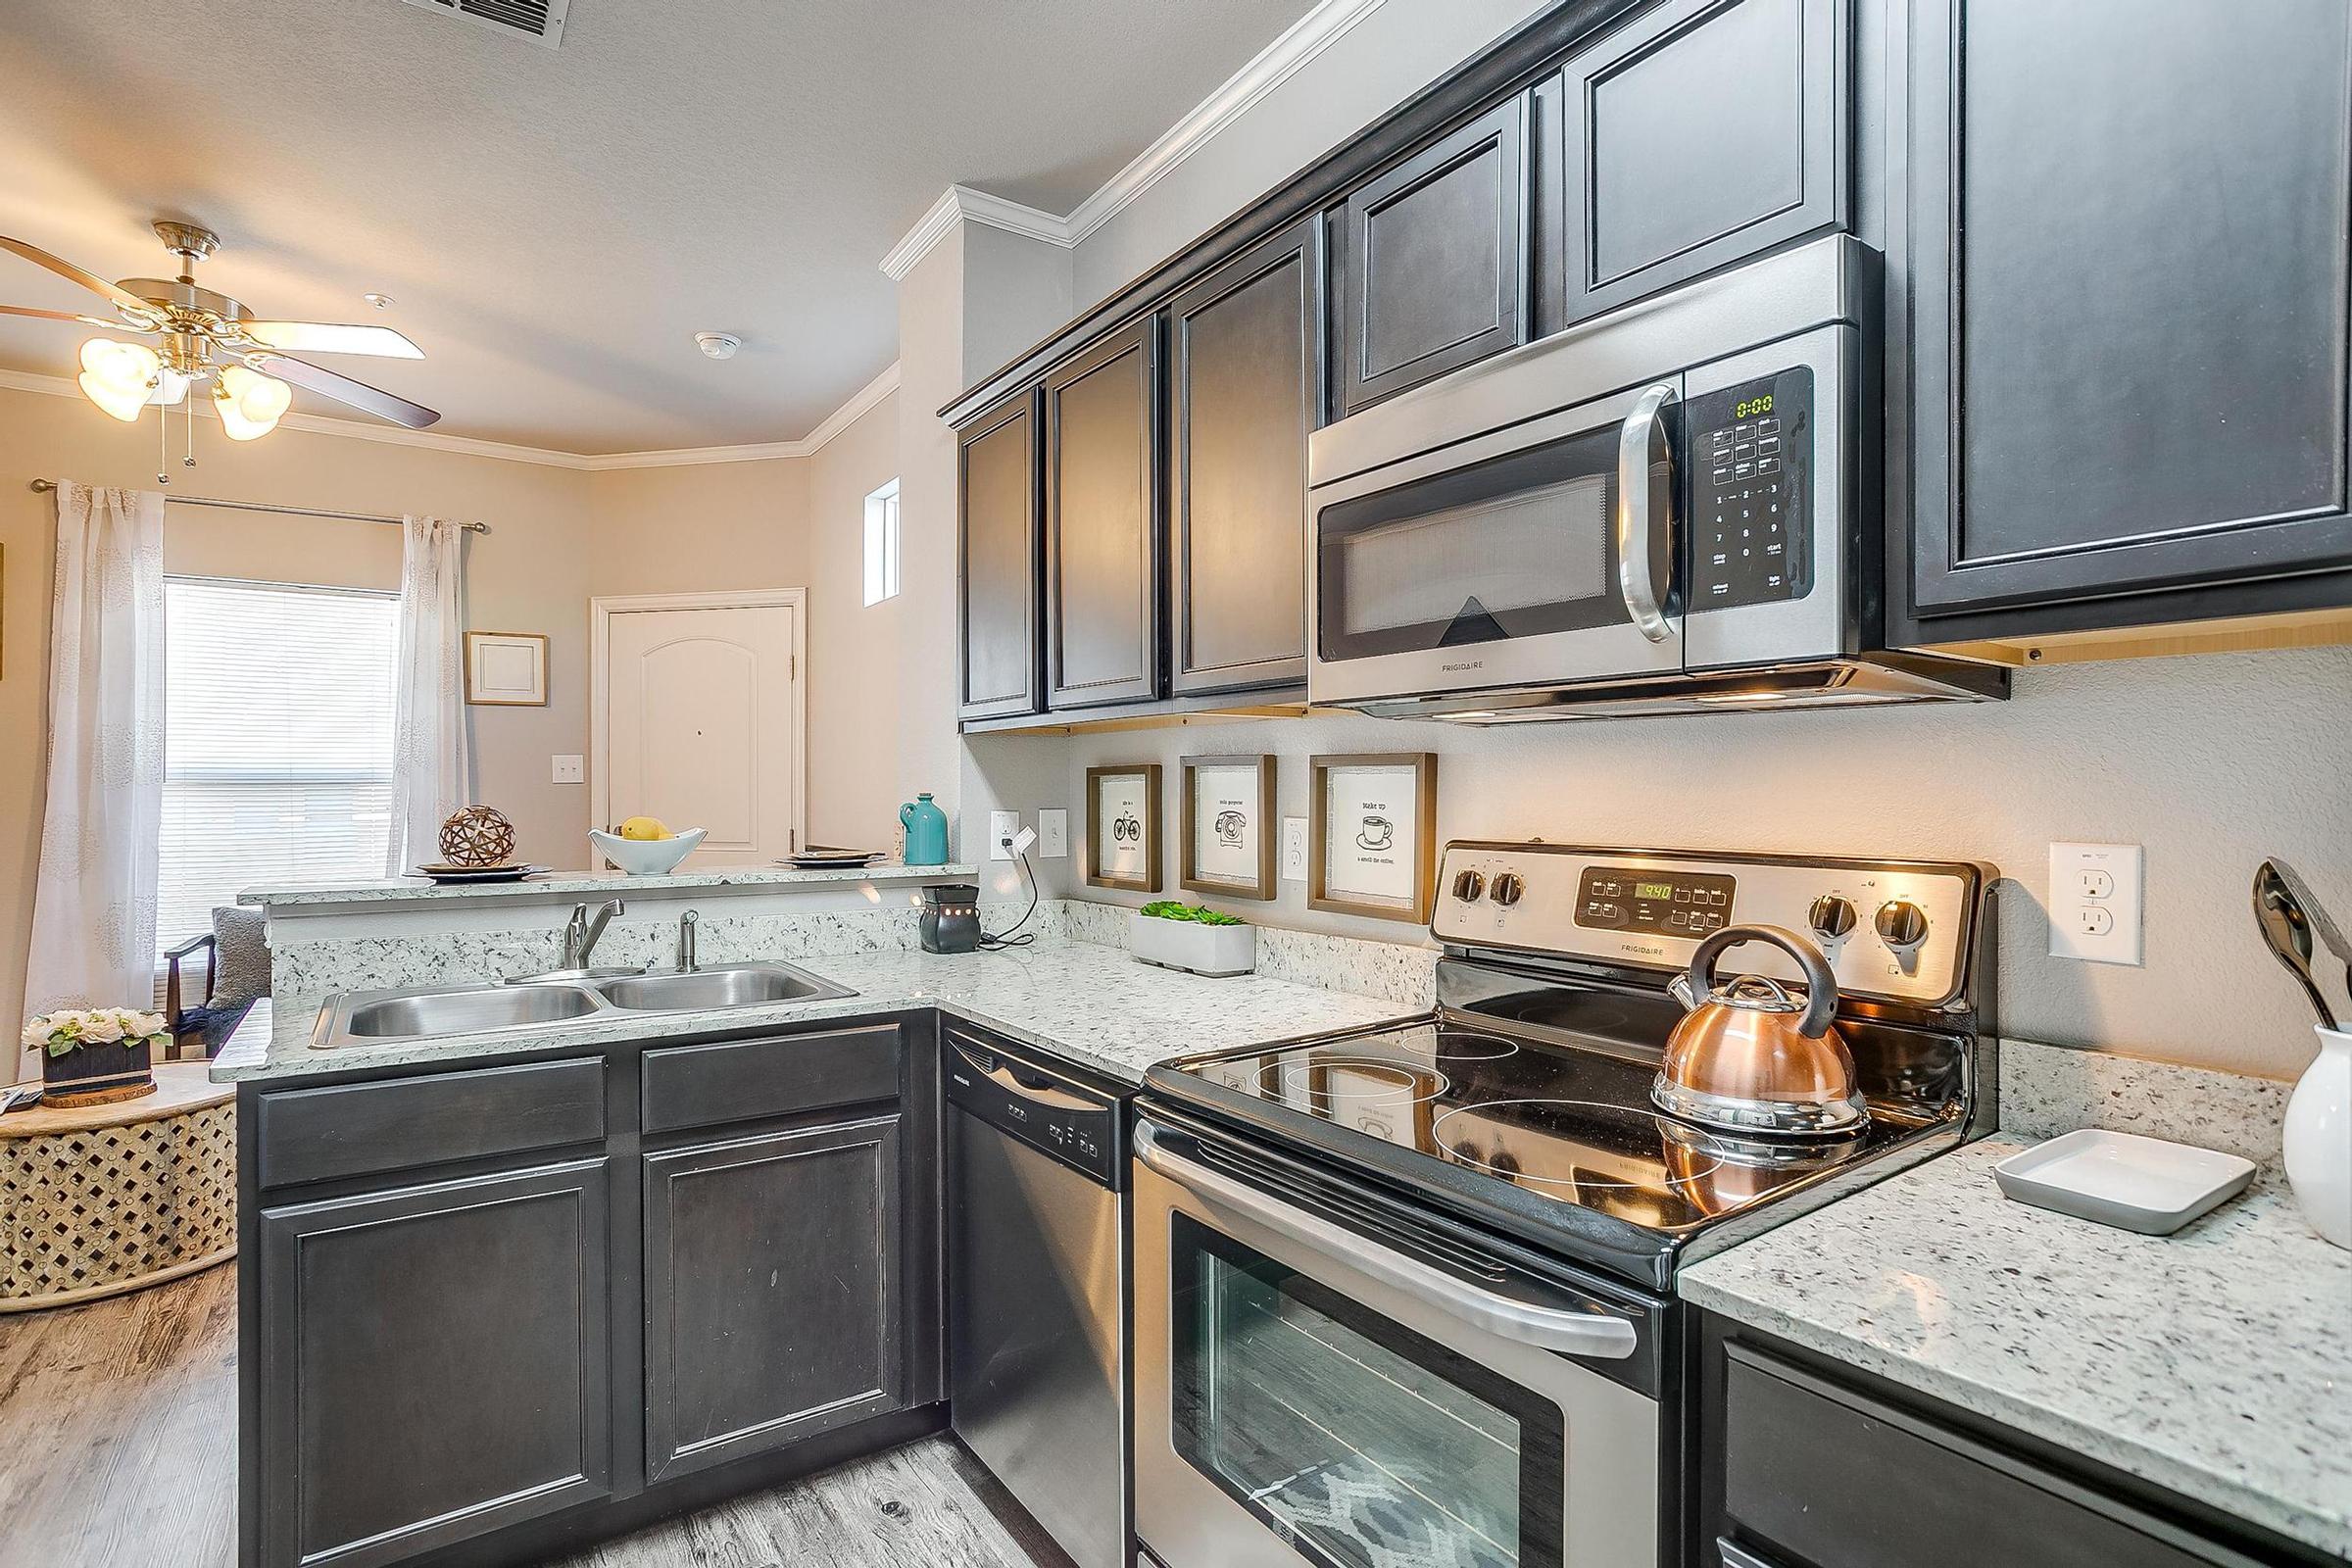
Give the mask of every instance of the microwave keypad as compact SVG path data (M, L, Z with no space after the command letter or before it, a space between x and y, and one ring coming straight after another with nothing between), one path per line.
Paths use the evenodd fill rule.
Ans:
M1801 598L1809 589L1812 552L1809 473L1802 447L1810 429L1811 371L1797 369L1691 400L1687 409L1690 528L1693 554L1690 610L1699 612Z

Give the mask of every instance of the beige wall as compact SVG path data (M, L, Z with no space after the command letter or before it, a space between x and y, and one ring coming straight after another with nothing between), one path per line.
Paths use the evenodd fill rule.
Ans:
M521 853L546 864L581 864L586 811L584 789L550 783L550 755L585 749L585 549L590 475L586 472L288 429L247 446L225 442L215 422L197 420L198 468L172 468L171 489L188 494L375 513L421 512L488 521L496 531L469 543L469 620L478 629L545 631L551 635L550 705L540 709L472 709L477 798L498 806L516 821ZM0 388L0 547L6 551L0 617L0 1017L18 1017L42 811L48 615L54 522L52 499L27 489L33 476L154 489L156 424L120 425L74 397ZM168 508L167 563L172 571L396 588L399 531L381 525Z

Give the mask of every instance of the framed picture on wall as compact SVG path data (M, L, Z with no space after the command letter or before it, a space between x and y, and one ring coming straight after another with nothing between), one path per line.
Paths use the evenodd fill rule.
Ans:
M1156 764L1122 764L1087 769L1087 846L1086 878L1088 885L1146 893L1157 892L1161 878L1159 836L1160 807L1160 767Z
M547 686L548 637L543 634L469 631L466 638L466 703L485 706L544 706L548 703Z
M1241 899L1271 900L1275 895L1275 842L1271 827L1275 797L1276 761L1272 755L1196 756L1182 759L1181 885L1188 890Z
M1429 919L1435 863L1436 758L1434 754L1316 756L1310 760L1309 907L1320 910L1421 923Z

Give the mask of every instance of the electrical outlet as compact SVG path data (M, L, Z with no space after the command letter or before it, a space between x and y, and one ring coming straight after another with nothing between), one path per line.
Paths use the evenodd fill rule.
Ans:
M1039 858L1065 858L1068 852L1068 812L1066 808L1040 808L1038 813Z
M990 858L997 860L1009 860L1013 857L1008 843L1021 829L1020 813L1013 810L992 810L990 814L990 832L989 839Z
M576 754L559 754L552 757L552 782L559 784L579 784L584 782L584 757Z
M1287 881L1306 881L1308 874L1308 850L1309 842L1308 819L1301 817L1284 817L1282 821L1282 878Z
M2050 929L2049 952L2052 956L2133 966L2142 964L2144 856L2142 846L2053 842L2049 848L2048 916Z

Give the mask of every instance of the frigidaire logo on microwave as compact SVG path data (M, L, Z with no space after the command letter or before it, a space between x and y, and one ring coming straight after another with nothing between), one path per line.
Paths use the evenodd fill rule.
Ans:
M1467 662L1443 663L1440 667L1443 672L1455 672L1479 669L1484 667L1484 660Z

